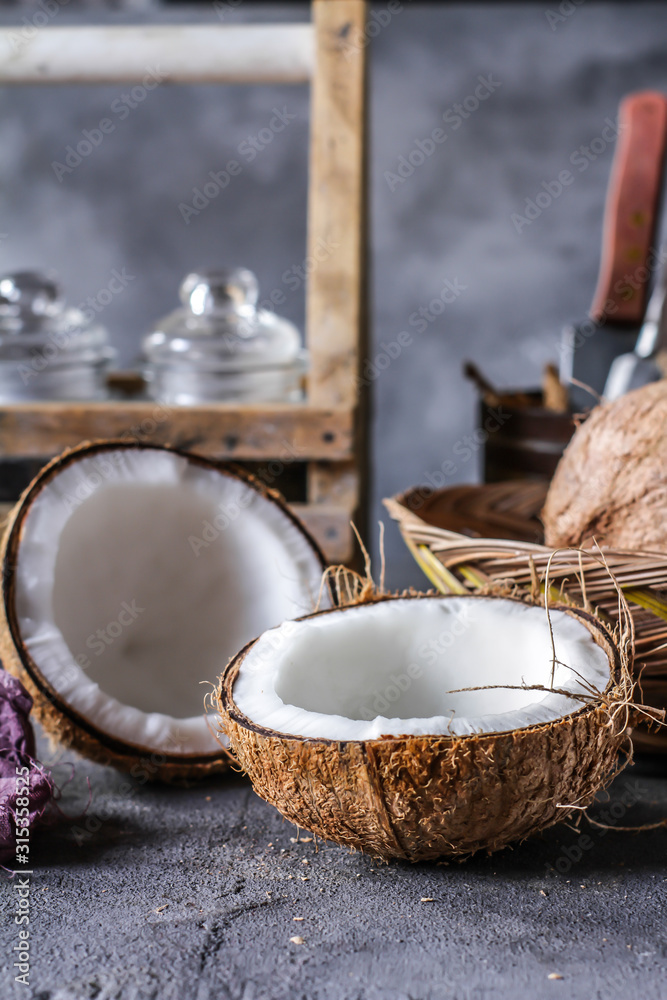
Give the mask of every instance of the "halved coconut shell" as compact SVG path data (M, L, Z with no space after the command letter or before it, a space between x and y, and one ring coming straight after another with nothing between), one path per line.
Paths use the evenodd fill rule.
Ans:
M522 656L521 611L538 613L546 631L545 610L517 600L470 595L449 597L416 595L321 612L267 633L241 651L224 671L218 691L222 727L256 791L292 822L322 837L382 858L416 860L466 856L480 850L495 851L568 817L575 810L587 805L612 774L627 722L625 707L631 691L626 655L602 623L587 612L570 607L550 608L558 648L563 646L557 629L575 631L569 654L575 657L578 641L587 647L606 681L598 692L587 682L588 697L557 707L561 695L514 688L524 719L541 718L545 721L516 728L516 711L490 719L463 719L453 714L448 727L461 731L448 736L442 719L371 719L379 703L368 694L383 674L382 662L400 642L400 619L412 620L410 605L423 605L416 643L433 633L428 619L471 602L476 625L483 602L494 601L493 614L509 615L497 639L469 630L469 653L478 656L484 643L493 663L493 646L515 633L516 657ZM349 696L349 688L365 670L363 657L355 657L353 636L347 656L334 668L336 641L362 614L369 616L370 658L373 681L363 689L367 713ZM436 713L438 671L455 654L461 662L455 689L473 687L480 678L467 658L465 637L458 653L445 653L430 672L430 690L407 692L411 708ZM317 676L309 683L301 626L319 628L319 640L313 632L311 668ZM291 731L275 731L257 718L284 718ZM502 688L493 686L484 696L502 708ZM501 668L495 672L497 685L507 681ZM404 687L394 669L393 688ZM370 738L353 738L364 731L374 733ZM337 624L338 638L326 623ZM326 659L319 683L320 658ZM243 712L239 700L253 707ZM295 713L291 693L300 704ZM299 695L297 680L307 690ZM430 735L429 725L440 731ZM327 697L332 710L325 712Z
M278 495L241 471L167 448L124 442L104 442L82 445L51 462L32 483L11 515L2 547L3 595L0 604L0 655L5 666L22 681L33 697L35 717L56 741L92 759L128 770L140 778L185 779L228 768L230 756L217 740L204 709L207 676L213 682L229 658L255 634L316 607L324 561L317 545Z

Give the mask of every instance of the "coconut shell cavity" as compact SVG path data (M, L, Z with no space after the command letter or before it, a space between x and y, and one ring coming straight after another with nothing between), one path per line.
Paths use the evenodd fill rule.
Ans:
M591 613L570 607L553 607L548 618L543 607L501 596L414 596L381 599L315 614L268 631L238 654L225 670L217 692L223 728L257 792L294 823L322 837L385 858L416 860L465 856L480 850L494 851L561 820L588 803L611 776L627 724L626 705L631 695L627 651Z
M199 458L164 448L102 442L81 447L52 462L32 484L12 514L3 546L2 661L21 680L34 698L36 717L56 740L92 758L130 770L141 760L148 761L150 777L185 778L228 767L229 759L204 711L205 694L231 656L257 633L315 608L324 564L316 544L282 501L249 477Z

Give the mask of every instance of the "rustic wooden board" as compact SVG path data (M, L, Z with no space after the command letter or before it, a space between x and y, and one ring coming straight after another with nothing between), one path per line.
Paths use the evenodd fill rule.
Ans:
M368 10L365 0L315 0L312 7L315 32L316 58L311 93L311 131L308 230L309 273L306 304L308 342L311 358L307 389L312 405L355 407L355 437L351 459L348 463L313 462L308 469L308 499L312 504L349 513L345 523L314 532L332 560L350 562L354 551L354 538L348 522L352 517L364 531L367 454L367 426L364 394L360 390L359 374L366 347L365 267L366 240L365 171L366 44L364 32ZM326 535L338 531L335 557L328 548Z
M358 396L358 376L362 335L362 304L364 236L365 45L361 43L367 10L364 0L314 0L313 11L316 39L316 66L311 89L311 135L308 219L308 252L311 263L307 299L307 326L311 365L308 382L309 399L316 405L353 406Z
M311 504L291 503L290 508L303 522L320 546L328 562L334 564L351 562L354 551L355 540L351 524L353 517L353 510L346 507L338 507L328 504Z
M358 470L356 461L340 462L321 461L308 463L307 484L308 498L311 503L324 503L338 507L343 506L352 511L356 509L359 499L359 481Z
M82 404L49 402L0 406L0 455L21 457L50 457L85 440L108 438L130 439L185 448L209 457L236 460L279 459L292 461L348 459L352 455L354 415L352 410L280 404L239 408L231 404L211 404L188 407L167 407L148 402L116 401Z
M11 54L0 60L0 82L7 84L143 83L149 90L161 83L297 83L309 81L313 69L313 33L310 24L245 24L227 25L211 23L203 25L50 25L47 30L33 30L29 45L16 45L13 39L22 37L15 27L0 28L0 52Z

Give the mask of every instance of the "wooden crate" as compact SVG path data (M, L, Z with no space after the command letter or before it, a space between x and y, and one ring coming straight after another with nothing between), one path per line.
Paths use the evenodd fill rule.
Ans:
M67 27L45 26L29 45L14 53L0 30L1 51L13 54L0 60L0 83L139 83L146 66L159 62L168 83L284 82L311 81L311 109L307 254L314 256L321 241L336 248L311 271L306 290L306 339L311 361L305 402L297 404L248 405L228 404L171 407L129 399L94 403L35 403L0 405L0 456L6 459L46 459L86 439L121 438L174 445L220 460L263 463L275 472L281 464L306 463L305 496L293 505L318 540L330 561L350 561L353 551L352 518L363 527L367 457L365 406L359 374L365 348L365 46L363 42L367 0L312 0L312 23L291 25Z

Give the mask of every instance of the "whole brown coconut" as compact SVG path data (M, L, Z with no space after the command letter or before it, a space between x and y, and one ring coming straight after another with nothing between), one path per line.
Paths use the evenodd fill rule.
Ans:
M597 407L575 433L558 466L550 487L542 514L547 544L552 547L589 545L594 541L616 548L667 551L667 382L659 381L631 392L617 400Z

